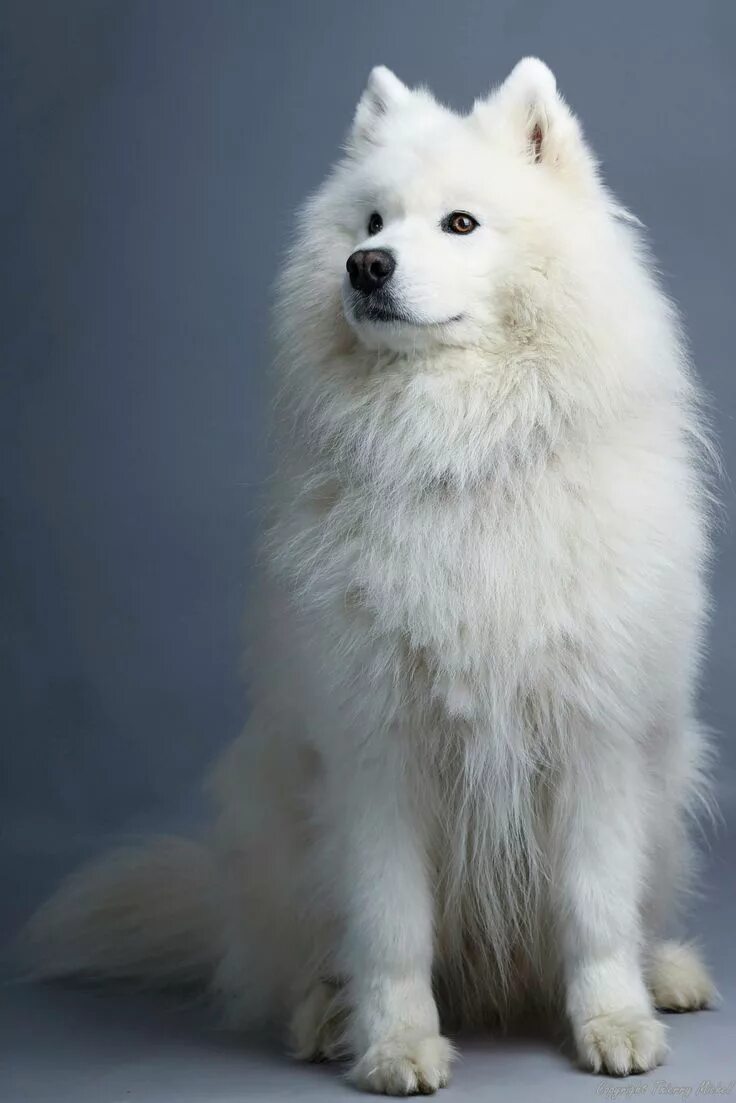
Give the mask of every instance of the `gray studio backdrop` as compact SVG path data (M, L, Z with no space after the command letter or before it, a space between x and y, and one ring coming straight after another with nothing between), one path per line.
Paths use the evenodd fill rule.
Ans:
M202 813L195 794L202 769L239 728L247 709L238 667L259 485L265 472L264 426L270 290L296 205L318 183L335 155L370 66L383 61L409 83L428 82L441 99L462 110L528 52L549 62L600 156L610 185L648 226L667 287L686 315L695 360L710 393L727 468L736 471L734 338L736 3L696 0L600 3L493 0L262 1L6 0L0 4L2 284L0 440L2 444L2 756L0 779L7 930L77 856L95 852L111 833L192 822ZM720 732L725 766L718 776L727 806L733 786L735 568L733 531L726 522L718 540L712 644L703 696L704 717Z

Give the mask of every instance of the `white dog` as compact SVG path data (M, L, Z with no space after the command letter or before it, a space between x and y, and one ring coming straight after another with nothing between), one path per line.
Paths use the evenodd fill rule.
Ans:
M706 740L693 711L706 599L708 443L677 317L653 275L635 223L604 188L580 129L542 62L525 58L502 85L461 117L377 67L359 104L344 156L301 214L298 237L286 262L276 312L280 343L275 428L276 474L252 627L252 717L214 776L220 819L202 844L169 839L117 853L72 878L30 924L41 974L124 977L152 983L202 982L218 995L236 1025L290 1013L295 1051L303 1058L349 1054L354 1084L391 1095L429 1092L447 1083L453 1051L439 1025L503 1019L525 1008L566 1009L581 1060L592 1070L624 1074L653 1068L664 1058L665 1029L653 1010L705 1007L715 990L692 946L663 940L690 865L688 817L707 795Z

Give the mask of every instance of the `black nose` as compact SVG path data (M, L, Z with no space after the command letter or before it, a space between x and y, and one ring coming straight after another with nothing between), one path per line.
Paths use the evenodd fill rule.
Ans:
M393 256L389 251L382 249L373 250L359 250L353 253L347 260L346 265L352 287L356 290L366 293L371 293L384 285L390 278L396 267L396 262Z

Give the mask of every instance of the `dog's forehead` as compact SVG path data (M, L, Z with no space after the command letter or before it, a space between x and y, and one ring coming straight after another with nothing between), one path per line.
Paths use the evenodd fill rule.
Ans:
M480 187L498 165L498 151L480 135L469 119L457 116L448 117L449 113L435 120L435 124L411 134L388 135L385 142L370 153L358 176L364 186L366 182L377 193L406 204L419 205L424 201L429 203L450 193Z

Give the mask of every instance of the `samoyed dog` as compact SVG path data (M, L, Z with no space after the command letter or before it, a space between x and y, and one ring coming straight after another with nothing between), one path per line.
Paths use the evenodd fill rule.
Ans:
M119 851L72 877L28 927L39 974L119 978L159 985L200 984L214 994L237 1027L284 1015L291 1023L292 1049L301 1058L349 1057L351 1080L361 1088L396 1095L431 1092L447 1083L454 1049L440 1028L494 1022L528 1010L567 1019L581 1062L593 1071L624 1075L654 1068L665 1056L665 1028L654 1009L693 1011L713 1001L715 989L693 946L673 940L677 899L693 866L687 831L693 813L708 799L707 740L693 710L707 602L708 438L677 315L657 284L637 224L602 184L594 158L548 67L529 57L464 117L380 67L372 70L342 157L301 213L298 235L285 264L275 312L280 344L274 438L277 461L251 627L250 669L253 709L246 730L214 772L217 824L201 842L167 839Z

